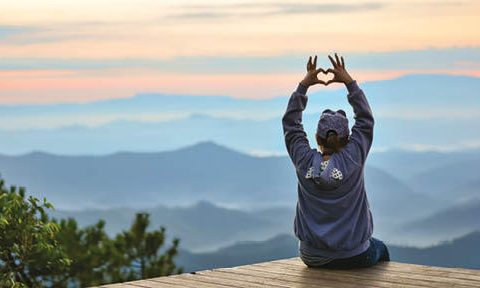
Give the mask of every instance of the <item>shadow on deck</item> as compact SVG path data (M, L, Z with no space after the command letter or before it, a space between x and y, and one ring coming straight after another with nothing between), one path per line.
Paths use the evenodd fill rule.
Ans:
M130 287L240 287L342 287L480 287L480 270L474 270L454 268L444 268L391 262L381 263L371 268L350 270L337 270L315 269L306 267L300 259L298 257L235 267L215 269L177 275L123 283L106 285L101 287L119 288Z

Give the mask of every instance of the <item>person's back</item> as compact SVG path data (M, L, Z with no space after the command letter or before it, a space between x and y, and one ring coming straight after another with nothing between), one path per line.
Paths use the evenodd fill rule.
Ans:
M373 227L371 215L364 185L364 165L372 143L374 121L370 107L363 92L346 71L342 56L341 61L336 54L336 62L329 56L334 68L326 71L320 68L316 70L316 56L314 62L310 57L307 67L307 74L290 98L286 112L282 120L286 146L296 170L298 182L298 200L294 226L295 234L300 239L299 247L301 259L309 266L317 266L329 268L349 268L370 266L381 260L389 260L388 250L382 242L372 237ZM349 136L348 121L344 111L340 110L335 112L328 109L323 112L318 123L316 138L322 153L310 147L302 123L302 112L305 108L308 99L306 93L309 86L316 84L329 84L334 82L344 83L348 90L348 101L352 105L355 115L355 123ZM325 83L316 77L319 72L332 72L335 78Z

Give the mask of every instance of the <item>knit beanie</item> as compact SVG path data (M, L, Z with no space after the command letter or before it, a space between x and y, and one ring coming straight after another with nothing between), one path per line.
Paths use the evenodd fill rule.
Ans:
M317 133L321 138L326 139L328 136L328 132L333 131L340 137L349 137L349 131L348 120L345 111L341 110L333 111L329 109L325 109L322 113L318 122L317 129Z

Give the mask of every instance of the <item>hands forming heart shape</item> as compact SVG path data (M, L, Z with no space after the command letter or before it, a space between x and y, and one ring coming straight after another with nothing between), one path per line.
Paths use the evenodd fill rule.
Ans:
M307 65L307 73L305 77L301 82L303 86L304 85L308 87L313 85L318 84L328 85L332 83L341 83L348 84L354 81L348 73L345 68L345 63L343 57L338 57L337 53L335 53L335 61L329 54L328 57L334 67L326 70L322 68L317 68L317 56L315 55L312 62L312 58L310 55ZM321 79L318 78L319 74L320 73L327 75L330 73L334 74L332 78L325 77Z

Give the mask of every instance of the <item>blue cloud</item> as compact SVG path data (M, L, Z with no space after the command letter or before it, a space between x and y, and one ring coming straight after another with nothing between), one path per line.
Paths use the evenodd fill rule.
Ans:
M31 30L31 28L19 26L0 26L0 40L2 40L6 39L12 35L25 33Z
M24 45L59 42L70 40L83 39L98 40L105 39L105 35L88 34L76 32L79 30L84 29L90 29L94 31L97 29L110 25L109 23L97 21L86 21L82 22L77 22L65 23L60 26L56 24L33 26L10 26L8 25L0 26L0 44L2 40L6 43L13 45ZM117 22L118 25L132 24L133 22ZM19 36L17 37L9 37L11 36Z
M304 63L309 55L290 54L277 56L207 57L181 57L165 60L127 58L123 59L103 59L99 60L85 59L52 59L22 58L0 59L0 70L58 69L82 70L89 69L128 68L149 68L167 72L204 74L215 73L271 73L275 72L292 73L302 72L304 68ZM349 68L358 69L385 70L408 69L459 69L468 68L465 63L473 63L473 65L480 65L480 47L455 47L455 48L411 50L390 52L352 53L343 54ZM320 65L326 67L331 66L325 53L318 53Z
M295 14L307 14L344 13L368 10L375 10L383 8L386 4L377 2L361 3L362 4L345 3L341 4L337 3L307 3L297 2L293 4L291 2L279 3L250 3L240 3L221 5L192 5L184 6L182 10L187 11L166 16L169 19L175 18L184 19L199 19L204 20L231 17L244 17L267 16ZM246 8L250 10L241 10Z
M371 3L353 4L327 3L315 4L309 4L305 3L300 5L296 4L291 4L287 5L279 6L279 13L294 14L305 14L328 13L335 13L352 12L370 10L375 10L383 8L385 5L382 3L375 3Z

